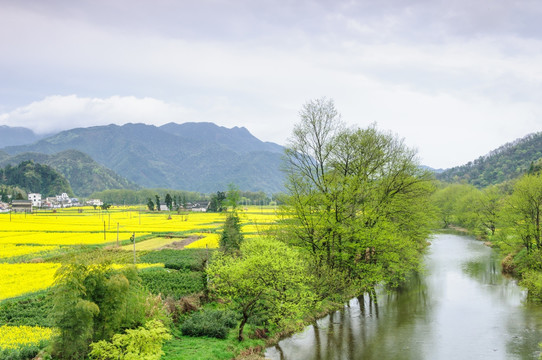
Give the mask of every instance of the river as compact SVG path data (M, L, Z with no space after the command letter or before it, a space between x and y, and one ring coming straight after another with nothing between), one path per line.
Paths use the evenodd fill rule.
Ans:
M428 253L425 258L425 272L411 279L403 288L391 292L384 289L378 289L375 302L366 295L352 299L343 309L321 319L301 332L281 341L277 345L266 350L266 358L274 360L327 360L352 359L375 360L398 359L403 360L438 359L537 359L540 352L538 343L542 342L542 306L526 302L526 292L517 285L516 281L501 274L498 254L478 241L466 236L440 234L434 236Z

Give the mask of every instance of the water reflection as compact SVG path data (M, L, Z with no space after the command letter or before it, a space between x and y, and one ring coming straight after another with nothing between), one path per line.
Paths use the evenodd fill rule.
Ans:
M540 306L524 305L525 292L518 288L514 281L501 275L498 258L493 251L475 240L455 235L440 235L435 237L431 250L426 259L426 274L411 277L405 285L395 291L377 290L376 299L366 294L353 299L340 310L318 321L300 333L282 341L275 347L267 349L266 358L286 360L392 359L534 359L538 353L538 342L542 341L542 315Z

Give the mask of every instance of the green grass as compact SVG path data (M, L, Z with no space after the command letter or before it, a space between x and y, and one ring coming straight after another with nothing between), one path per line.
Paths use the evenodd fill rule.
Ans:
M180 330L176 329L172 330L173 339L166 343L163 348L165 354L161 360L228 360L233 358L239 354L242 350L252 347L261 346L265 346L265 341L257 339L249 339L248 336L250 328L246 328L246 340L239 342L237 339L237 328L233 328L226 339L219 339L203 337L193 337L183 336Z

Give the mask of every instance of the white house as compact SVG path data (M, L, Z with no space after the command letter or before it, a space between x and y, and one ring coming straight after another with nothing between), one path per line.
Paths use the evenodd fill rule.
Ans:
M38 207L38 208L42 206L42 195L39 193L32 193L28 194L28 200L31 200L32 202L32 206L34 207Z
M99 199L91 199L86 201L86 205L95 206L102 206L103 204L103 202Z

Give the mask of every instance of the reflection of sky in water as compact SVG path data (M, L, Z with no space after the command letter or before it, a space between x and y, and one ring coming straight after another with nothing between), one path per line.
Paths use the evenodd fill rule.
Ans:
M390 292L380 289L377 296L377 305L367 295L350 301L344 309L318 321L315 326L309 326L302 332L280 342L278 347L267 349L266 357L270 359L308 360L363 359L404 359L534 359L538 353L538 342L542 341L542 307L525 304L525 292L518 288L514 280L501 276L496 254L477 240L455 235L438 235L433 239L431 249L426 259L426 274L411 278L409 285L397 291Z

